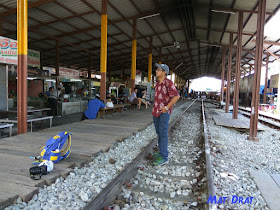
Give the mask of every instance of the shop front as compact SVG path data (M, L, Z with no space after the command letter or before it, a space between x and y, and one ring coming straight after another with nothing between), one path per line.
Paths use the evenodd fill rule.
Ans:
M4 37L0 36L0 109L3 110L16 109L17 103L17 45L17 41ZM44 76L43 71L40 67L40 52L35 50L28 49L28 75L27 79L28 91L28 107L33 106L32 102L34 98L38 98L43 96L43 84L44 86L43 78Z

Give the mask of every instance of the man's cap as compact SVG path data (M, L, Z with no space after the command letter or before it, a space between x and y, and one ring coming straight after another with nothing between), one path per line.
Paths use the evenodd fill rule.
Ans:
M155 63L155 66L160 68L164 70L166 73L167 76L169 73L169 67L165 64L161 64Z

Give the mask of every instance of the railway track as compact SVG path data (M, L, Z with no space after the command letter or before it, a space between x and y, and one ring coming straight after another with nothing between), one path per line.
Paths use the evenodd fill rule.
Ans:
M275 129L280 130L280 119L274 118L276 117L265 115L260 113L258 114L259 116L258 121L261 123L266 125L270 127ZM244 107L240 107L240 106L238 107L239 113L248 118L250 118L251 113L251 109L248 109ZM220 104L214 101L207 101L207 102L217 106L220 106Z
M260 114L259 112L259 119L258 117L259 122L268 126L275 129L280 130L280 120L276 118L266 115ZM239 113L248 118L250 118L250 115L251 111L243 107L239 107Z
M208 143L209 136L209 132L207 128L203 102L200 108L196 99L175 119L169 124L169 164L161 166L152 166L153 161L150 154L156 149L157 139L153 139L149 145L145 147L139 155L112 181L94 198L82 209L118 209L122 208L127 209L193 209L212 208L212 206L207 207L207 199L209 195L214 195L214 186L212 178L212 173L210 165L210 155ZM195 132L194 138L188 138L188 136L192 136ZM189 117L193 121L190 124ZM203 119L203 124L200 123ZM188 124L189 126L184 128Z

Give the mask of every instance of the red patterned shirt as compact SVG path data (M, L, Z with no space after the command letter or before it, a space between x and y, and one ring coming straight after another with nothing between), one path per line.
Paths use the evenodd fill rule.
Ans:
M178 92L175 86L171 80L167 79L167 77L166 76L162 83L157 82L155 88L154 105L152 113L152 115L158 118L161 114L162 112L161 110L163 107L168 105L174 96L179 96ZM170 107L168 111L169 114L171 114L172 110L173 107Z

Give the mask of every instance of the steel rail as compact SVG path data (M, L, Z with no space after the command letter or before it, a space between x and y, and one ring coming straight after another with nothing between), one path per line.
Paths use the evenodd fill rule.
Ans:
M202 114L203 122L204 138L205 150L206 168L206 172L208 188L208 196L215 196L215 190L214 186L213 173L211 165L211 158L210 153L209 140L211 136L207 126L206 116L205 113L205 109L204 104L202 99ZM213 210L217 209L217 206L213 203L214 204L210 203L208 205L209 210Z
M275 129L280 130L280 126L277 124L272 123L274 122L269 122L259 118L258 119L259 122L268 126ZM250 115L251 111L249 110L245 110L247 109L241 108L239 106L239 110L243 112L239 112L239 113L248 118L250 118ZM269 116L258 113L258 115L264 118L266 118L270 120L276 121L276 122L280 123L280 119L279 119Z
M258 116L277 122L275 123L266 121L262 119L258 118L258 120L259 122L268 126L275 129L280 130L280 125L276 124L276 123L279 123L280 123L280 119L275 118L271 116L269 116L262 114L258 113ZM246 109L242 107L238 107L239 111L239 113L248 118L250 118L250 115L251 111ZM221 105L217 102L211 101L207 101L207 102L217 106L219 106Z
M126 166L124 170L114 179L95 197L82 209L85 210L99 210L111 204L116 198L118 194L120 188L123 184L131 179L136 175L138 167L140 164L151 151L158 141L158 140L159 139L156 138L152 139L150 144L143 148L142 152L130 163ZM187 111L197 100L196 98L179 116L170 123L169 122L169 127L168 132L170 132L171 128L178 122Z

